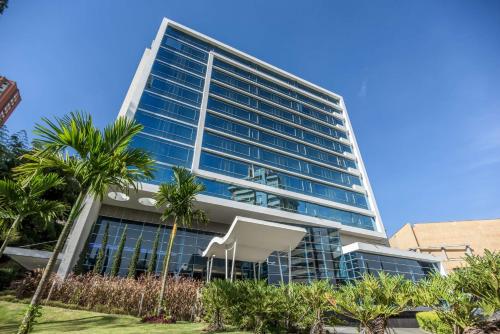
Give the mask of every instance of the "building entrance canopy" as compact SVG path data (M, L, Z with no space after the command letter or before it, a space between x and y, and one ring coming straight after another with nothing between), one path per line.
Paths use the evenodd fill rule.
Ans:
M208 258L207 264L209 273L207 279L210 279L211 265L210 261L214 258L224 258L226 263L226 280L228 277L228 252L231 251L232 264L231 265L231 280L234 275L234 261L244 261L258 263L262 263L275 251L287 252L290 254L292 249L296 248L307 232L304 228L249 218L237 216L234 220L227 233L222 237L214 237L201 255Z

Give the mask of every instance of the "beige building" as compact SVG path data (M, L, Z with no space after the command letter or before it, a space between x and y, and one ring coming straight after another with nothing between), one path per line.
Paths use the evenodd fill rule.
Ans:
M457 221L428 223L406 224L389 239L390 246L405 250L415 250L419 252L432 254L443 258L446 271L459 267L463 264L463 258L466 253L471 254L483 254L485 249L500 251L500 218L498 219Z

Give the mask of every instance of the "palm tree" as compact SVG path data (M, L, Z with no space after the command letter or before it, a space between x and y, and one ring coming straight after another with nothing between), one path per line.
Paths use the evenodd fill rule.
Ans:
M0 248L0 258L1 258L12 234L23 220L30 216L38 216L46 223L51 223L66 210L66 206L61 202L44 199L43 196L48 190L63 184L64 180L54 173L37 174L28 185L24 185L22 180L0 180L0 210L1 208L0 220L3 221L13 220L5 236L5 239Z
M144 128L132 120L121 117L102 131L96 128L90 115L80 112L74 112L62 118L56 118L55 122L43 118L44 124L36 124L35 133L40 137L34 142L35 147L34 151L23 156L28 162L16 168L16 173L26 176L29 183L32 175L41 170L57 168L69 175L77 181L80 190L76 200L72 207L53 252L48 262L20 327L18 333L28 333L31 327L34 316L38 311L40 301L44 292L57 258L66 240L73 223L83 208L87 198L95 197L101 199L110 187L126 192L131 188L137 190L138 182L152 176L152 160L144 151L130 147L131 139Z
M341 286L336 292L331 302L334 306L336 311L345 316L358 320L363 328L361 333L370 334L384 334L387 327L387 322L389 317L397 315L413 305L416 288L414 283L400 275L389 275L381 272L378 278L370 274L364 275L362 279Z
M188 170L182 167L173 167L173 173L172 182L161 184L156 195L157 206L164 208L161 218L164 222L173 217L174 222L164 263L163 262L162 286L159 298L158 315L161 314L167 282L169 262L173 245L179 223L183 227L190 227L194 221L205 224L208 220L204 211L194 208L195 197L205 190L205 186L197 181L194 175Z

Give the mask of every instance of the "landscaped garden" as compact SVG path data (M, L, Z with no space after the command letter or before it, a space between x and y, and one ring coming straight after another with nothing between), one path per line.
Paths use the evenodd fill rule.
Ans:
M148 324L142 323L140 319L132 316L107 314L87 311L67 309L59 307L48 307L43 308L43 315L37 319L37 325L32 333L49 334L75 332L93 334L152 333L164 333L181 334L202 333L203 329L206 325L204 323L180 322L176 324L169 324L167 328L162 324ZM22 314L25 308L24 304L0 301L0 334L7 334L15 333L22 318ZM240 331L234 331L230 330L225 333L245 333Z
M160 186L155 200L163 213L162 220L172 219L174 223L160 277L151 271L139 276L136 269L137 257L132 257L127 277L117 277L121 256L114 255L112 272L104 276L105 245L99 252L92 272L82 273L79 264L75 267L76 273L62 280L53 275L54 266L71 228L89 195L103 198L109 187L125 192L137 190L137 183L152 176L152 159L143 151L130 147L131 140L143 127L131 121L121 118L101 132L95 127L90 116L77 112L54 122L47 120L36 128L38 138L35 145L18 160L13 172L0 182L0 203L2 228L6 231L0 252L0 257L13 236L34 218L47 224L57 219L64 221L46 268L32 273L11 285L11 290L3 295L0 311L1 329L11 333L17 329L22 334L34 331L52 333L81 329L90 333L140 333L169 332L191 333L203 330L214 332L236 329L260 333L324 333L325 326L355 321L366 334L381 334L386 331L389 319L417 306L425 306L434 312L418 317L423 328L436 333L494 333L500 331L500 254L488 252L483 256L467 256L467 266L445 277L437 273L417 283L400 276L381 274L377 276L365 275L360 279L333 286L327 281L316 281L309 284L292 283L277 286L254 280L235 281L217 280L207 283L188 278L168 276L169 261L177 226L190 226L194 221L207 223L204 212L194 207L195 197L205 189L187 169L174 167L172 180ZM51 190L63 187L69 183L73 184L77 195L69 201L49 195ZM151 269L156 267L156 248L151 259ZM69 310L54 309L48 305L57 305ZM140 237L135 245L137 255L140 244ZM25 311L24 317L19 316L21 309ZM21 302L30 303L26 308Z

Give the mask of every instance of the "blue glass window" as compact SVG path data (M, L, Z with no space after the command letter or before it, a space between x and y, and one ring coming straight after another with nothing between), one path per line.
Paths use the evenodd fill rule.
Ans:
M190 71L204 76L206 72L206 66L174 52L166 49L162 47L160 47L157 55L157 59L167 62L167 63L176 65Z
M288 156L234 140L218 135L213 134L209 132L205 132L203 140L202 146L222 152L232 154L258 162L259 161L271 166L287 169L291 169L302 174L311 176L323 180L339 184L351 185L352 184L361 184L359 177L331 169L311 163L306 162Z
M368 205L366 197L362 194L355 192L308 180L249 163L243 162L202 151L200 161L200 169L206 170L270 186L277 188L284 189L345 204L352 205L362 208L368 209Z
M158 116L152 115L139 110L134 117L136 121L144 126L143 132L154 135L159 136L188 144L194 144L196 133L196 128Z
M168 49L174 50L184 54L188 56L205 62L208 58L208 53L200 50L173 38L167 36L162 40L162 45Z
M252 133L251 128L238 123L232 122L217 116L207 113L205 123L206 127L214 129L223 131L237 136L252 139Z
M146 85L146 90L147 90L176 99L199 106L202 98L202 94L193 90L177 85L173 83L160 78L154 76L150 76Z
M141 133L133 137L132 146L143 149L150 153L153 159L160 162L186 167L190 167L192 161L193 149L179 144L177 144L156 138Z
M236 154L236 155L246 157L251 157L252 150L250 145L236 141L231 139L225 138L206 132L203 138L203 147L205 147L219 150L219 151Z
M250 204L262 206L280 210L292 212L325 219L335 221L345 225L356 227L369 230L374 230L374 221L373 217L351 212L302 201L288 198L255 190L237 185L233 185L207 179L198 178L206 187L205 194L213 196Z
M338 105L339 101L338 99L308 86L297 81L289 78L274 71L259 65L253 62L236 55L230 52L228 52L218 47L211 45L192 36L171 27L168 27L166 32L167 36L172 36L179 40L185 41L185 42L207 51L211 50L245 65L255 69L270 76L303 90L313 95Z
M203 89L204 79L172 67L157 61L153 65L151 73L160 76L164 78L173 80L180 83L191 87L199 90Z
M138 108L142 109L163 115L179 119L193 124L197 124L198 120L199 113L195 108L189 107L183 104L173 101L145 91L142 96Z

